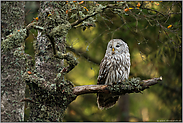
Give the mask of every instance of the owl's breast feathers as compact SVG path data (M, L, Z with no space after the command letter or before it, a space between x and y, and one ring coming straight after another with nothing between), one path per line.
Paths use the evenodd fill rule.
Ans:
M98 75L98 80L97 84L99 85L100 84L113 84L111 83L116 82L126 79L128 79L129 74L130 70L130 57L129 53L127 54L123 54L111 56L107 57L106 55L102 60L100 66L99 77Z

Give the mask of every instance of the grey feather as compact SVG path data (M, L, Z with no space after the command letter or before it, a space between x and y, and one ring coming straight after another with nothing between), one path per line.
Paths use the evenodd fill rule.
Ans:
M98 80L97 84L99 85L103 84L111 84L122 81L122 80L127 79L128 79L130 70L130 64L131 66L130 59L130 55L128 46L125 42L120 39L112 39L108 44L106 52L104 57L101 62L100 66L99 75L97 80ZM99 108L102 109L107 109L115 105L119 97L120 96L115 96L111 94L98 93L97 96L97 103ZM114 47L114 51L113 49Z

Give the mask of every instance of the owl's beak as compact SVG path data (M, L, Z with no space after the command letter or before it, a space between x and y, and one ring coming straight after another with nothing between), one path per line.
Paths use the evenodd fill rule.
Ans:
M115 54L114 50L116 49L112 48L112 55Z

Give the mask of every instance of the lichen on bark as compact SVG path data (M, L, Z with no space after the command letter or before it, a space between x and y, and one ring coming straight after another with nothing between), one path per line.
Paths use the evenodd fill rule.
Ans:
M25 2L21 1L17 2L11 1L4 1L2 2L1 3L1 121L4 122L16 122L23 121L24 119L24 103L21 103L20 100L25 97L25 84L22 79L22 75L26 70L27 66L30 66L29 62L26 63L27 60L28 62L31 58L32 57L24 53L24 49L22 44L21 46L21 42L23 42L26 36L26 34L25 30L23 30L25 13L24 12Z
M8 35L6 39L2 41L1 46L1 50L4 51L10 50L19 46L20 48L21 44L22 43L23 43L27 36L27 30L26 29L22 29L20 30L16 30L12 33Z
M72 94L73 90L73 85L71 82L64 80L60 80L60 76L56 79L55 80L56 83L60 83L58 84L52 84L49 82L47 82L42 78L37 77L36 74L28 75L28 73L26 73L24 74L24 78L25 82L29 85L29 88L31 93L32 103L30 103L31 112L30 115L30 119L27 121L34 121L55 122L62 121L64 114L64 112L67 107L76 97L77 96Z
M24 26L22 22L24 22L25 16L24 10L25 6L25 2L21 1L15 1L17 2L11 1L4 1L2 2L1 3L1 26L2 28L1 37L5 37L14 31L14 29L18 30L22 28Z
M32 103L30 103L30 116L28 121L42 121L46 122L51 121L62 121L64 112L67 107L76 97L73 93L73 83L64 79L64 74L67 70L66 69L71 67L64 67L64 60L71 56L69 55L64 55L66 51L65 43L66 35L71 27L69 22L67 20L67 16L65 12L67 8L65 2L59 2L61 1L54 2L50 2L44 1L46 2L40 2L39 18L38 25L39 26L44 28L44 30L38 32L37 40L33 42L35 50L35 66L30 75L27 73L24 74L24 81L29 85L31 100L32 98ZM72 56L71 60L74 58Z

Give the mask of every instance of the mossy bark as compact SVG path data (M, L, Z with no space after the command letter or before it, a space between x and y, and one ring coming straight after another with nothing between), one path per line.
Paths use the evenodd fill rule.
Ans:
M11 33L16 29L18 30L22 28L24 26L25 18L25 12L24 10L25 6L25 2L21 1L17 2L19 1L14 2L10 1L2 1L1 4L1 29L2 27L1 33L1 37L4 38Z
M1 38L5 40L1 40L1 121L4 122L14 122L23 121L24 117L24 103L20 102L20 100L24 98L25 94L25 83L22 79L22 75L26 70L26 65L27 67L26 61L31 57L24 53L24 48L18 46L21 46L21 43L17 43L20 45L14 45L15 44L20 41L25 41L23 40L15 40L16 38L5 37L8 35L13 32L14 32L23 28L23 27L25 16L24 10L25 2L20 1L22 2L1 2ZM17 36L21 33L17 32ZM7 44L13 44L13 45L9 45ZM26 37L21 37L24 38Z
M47 2L40 2L39 18L38 25L44 28L44 31L38 32L37 41L34 42L35 54L35 67L32 72L32 76L26 73L24 75L24 80L29 86L30 91L30 95L32 100L30 104L30 116L28 121L34 121L55 122L62 121L64 114L65 110L70 103L77 97L72 94L73 83L65 80L61 73L65 67L62 59L54 56L60 53L65 53L66 48L65 45L65 38L68 31L71 27L69 22L67 20L67 16L65 12L67 9L66 3L62 1L56 2L45 1Z

